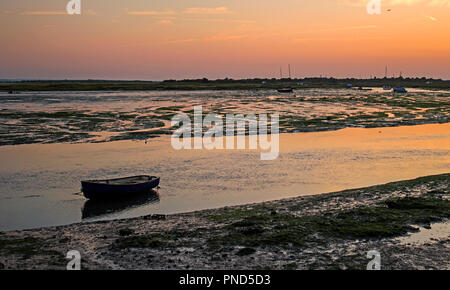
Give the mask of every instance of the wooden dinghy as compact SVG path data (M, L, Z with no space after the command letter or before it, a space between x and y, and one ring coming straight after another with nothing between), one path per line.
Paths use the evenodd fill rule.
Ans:
M81 182L82 190L85 197L89 199L111 199L126 198L135 194L145 193L158 186L160 181L159 177L143 175L137 176L122 178L102 180L90 180Z

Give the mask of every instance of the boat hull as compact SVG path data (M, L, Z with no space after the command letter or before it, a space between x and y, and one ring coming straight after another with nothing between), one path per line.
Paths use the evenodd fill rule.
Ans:
M398 93L407 93L407 90L404 88L395 88L394 87L393 92Z
M277 91L280 93L292 93L293 91L293 89L288 88L286 89L278 89Z
M127 179L120 179L97 181L82 181L81 184L83 193L86 198L91 199L117 199L126 198L138 194L146 193L155 188L159 185L160 179L159 177L151 177L149 176L147 181L137 183L133 183L115 184L114 182Z

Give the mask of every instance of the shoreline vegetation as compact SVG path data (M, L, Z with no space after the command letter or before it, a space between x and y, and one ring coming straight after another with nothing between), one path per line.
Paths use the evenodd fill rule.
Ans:
M257 90L271 89L274 90L284 87L290 87L294 89L329 88L335 89L340 88L345 89L347 84L351 84L353 88L364 87L382 87L388 85L392 87L399 87L418 88L436 90L450 90L450 80L435 79L427 78L405 78L401 77L393 78L384 78L362 79L349 78L345 79L327 78L318 78L291 79L287 78L281 79L265 79L261 78L236 80L228 78L224 79L210 80L205 78L201 79L172 80L158 81L131 81L109 80L6 80L0 81L0 91L9 92L32 91L110 91L127 90L131 91L174 90Z
M299 197L262 203L221 208L174 215L150 215L132 219L75 224L66 226L0 233L0 269L64 269L68 261L64 258L69 250L78 250L81 254L82 269L332 269L350 269L365 270L368 263L367 252L374 250L381 252L381 269L449 269L448 257L450 252L449 235L430 238L423 242L401 242L405 237L438 224L448 225L450 214L450 173L326 194Z

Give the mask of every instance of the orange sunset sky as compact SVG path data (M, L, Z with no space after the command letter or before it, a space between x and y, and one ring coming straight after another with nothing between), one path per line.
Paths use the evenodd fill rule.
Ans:
M0 79L24 78L43 79L130 79L153 80L195 78L226 78L279 77L280 65L287 73L287 64L291 64L293 77L319 76L354 77L384 76L385 65L389 66L389 75L420 76L450 79L450 0L382 0L382 15L369 15L365 7L369 0L152 0L82 0L82 15L68 15L65 11L68 0L1 0L0 7Z

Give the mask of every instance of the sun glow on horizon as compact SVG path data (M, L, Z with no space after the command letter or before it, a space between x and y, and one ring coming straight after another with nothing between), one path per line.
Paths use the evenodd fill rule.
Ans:
M279 69L281 65L291 64L293 77L319 76L352 77L384 76L384 69L387 64L391 73L414 77L421 76L450 79L450 0L382 0L382 15L369 15L364 8L367 1L354 0L284 0L275 2L268 0L215 0L177 1L169 2L160 0L152 1L136 0L130 1L82 0L82 15L72 16L64 13L65 6L60 1L50 0L37 1L21 0L17 1L5 0L0 3L0 33L3 44L0 48L0 78L61 78L146 79L151 80L197 78L224 78L279 77Z

